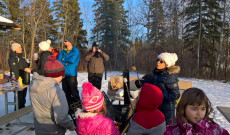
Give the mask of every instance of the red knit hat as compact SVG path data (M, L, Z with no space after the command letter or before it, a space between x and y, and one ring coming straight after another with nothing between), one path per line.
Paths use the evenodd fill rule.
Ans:
M101 110L103 106L104 101L104 97L102 92L92 85L91 83L87 82L82 85L83 90L81 94L82 98L82 105L86 111Z
M48 61L46 63L44 67L45 72L45 76L48 77L50 77L55 78L60 76L64 76L65 72L65 69L62 63L56 60L56 57L54 55L50 55L49 57L48 55Z

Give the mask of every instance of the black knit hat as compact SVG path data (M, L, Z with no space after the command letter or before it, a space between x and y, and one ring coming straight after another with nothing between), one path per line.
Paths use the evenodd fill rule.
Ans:
M45 75L46 77L50 77L55 78L60 76L64 76L65 72L65 69L62 63L56 60L56 57L54 55L50 55L48 58L48 60L45 65L44 67L45 71Z

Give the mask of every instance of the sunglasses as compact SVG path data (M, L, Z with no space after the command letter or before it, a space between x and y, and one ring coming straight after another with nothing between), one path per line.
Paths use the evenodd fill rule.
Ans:
M165 63L163 60L159 59L157 59L157 63L158 62L162 63L160 64Z

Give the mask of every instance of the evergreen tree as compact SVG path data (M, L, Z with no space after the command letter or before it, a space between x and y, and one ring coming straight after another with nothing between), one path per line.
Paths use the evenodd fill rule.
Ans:
M198 62L197 64L198 68L197 70L201 69L205 66L210 69L213 70L216 68L215 65L217 45L219 44L220 34L221 24L222 26L221 19L221 15L222 9L219 4L219 1L214 1L201 0L197 1L189 1L188 6L185 10L185 40L186 46L190 47L192 51L197 50ZM199 70L201 71L197 73L202 75L202 70Z
M150 35L148 40L149 43L153 43L155 45L163 45L165 41L166 30L165 25L164 11L163 9L161 0L151 0L149 5L151 10L150 13L150 20L149 25L150 23Z
M82 29L83 25L83 21L80 17L81 14L78 0L59 0L55 2L52 3L54 4L53 6L54 12L56 16L57 19L56 19L58 27L59 27L58 31L62 30L62 34L61 32L62 37L65 35L72 36L75 42L74 45L78 45L79 47L83 47L87 41L86 36L86 31Z
M0 14L4 14L6 12L4 11L6 7L5 7L4 3L0 1Z
M118 69L118 65L122 65L120 64L123 63L126 56L127 50L127 45L130 44L129 38L130 34L130 32L128 28L127 17L127 11L124 10L124 0L115 0L117 1L111 0L95 0L95 4L92 6L95 8L94 13L95 13L95 17L94 22L95 20L95 26L92 30L94 36L91 38L96 41L99 41L103 50L107 52L110 56L110 64L114 69Z

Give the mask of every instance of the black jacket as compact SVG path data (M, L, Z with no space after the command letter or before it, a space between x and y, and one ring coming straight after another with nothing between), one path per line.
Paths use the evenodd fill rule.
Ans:
M36 72L40 75L43 75L44 77L45 73L44 67L48 59L49 54L50 55L54 55L49 51L44 51L40 54L40 58L36 61L37 65L37 69L34 69L30 72L32 73Z
M178 74L180 70L180 67L176 66L174 66L161 70L159 70L155 68L152 72L152 78L148 80L141 80L142 84L147 83L149 83L157 86L162 90L163 96L163 102L160 106L159 109L163 112L164 116L165 114L166 122L169 122L170 119L175 118L175 100L177 100L180 96L180 94L178 84Z
M22 53L20 54L13 52L11 52L9 56L8 63L10 67L10 75L12 71L13 72L14 72L16 80L17 79L18 79L20 75L23 79L24 77L24 71L25 73L24 69L28 67L29 67L29 65L26 61L25 58L24 58Z

